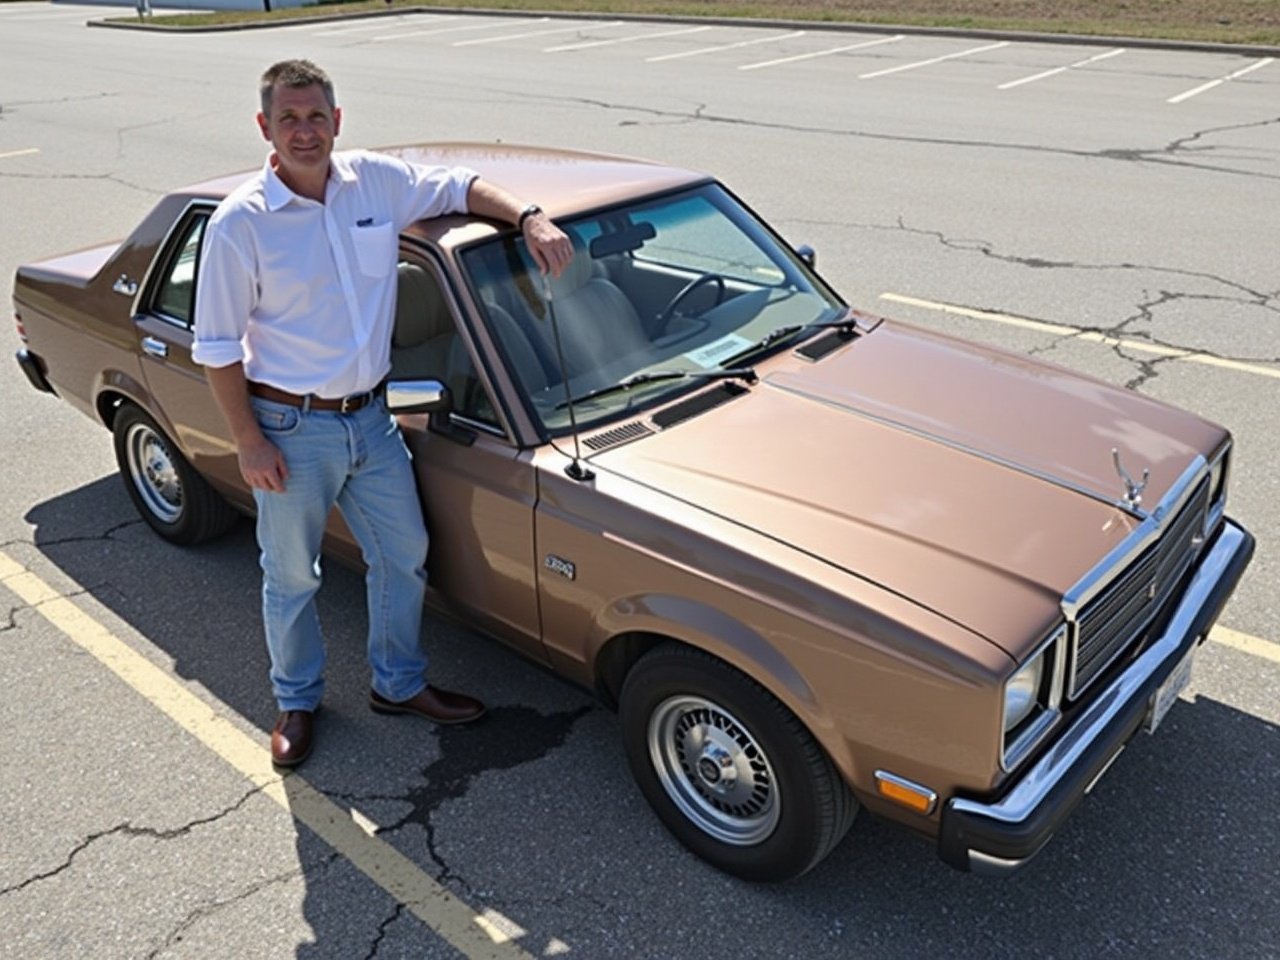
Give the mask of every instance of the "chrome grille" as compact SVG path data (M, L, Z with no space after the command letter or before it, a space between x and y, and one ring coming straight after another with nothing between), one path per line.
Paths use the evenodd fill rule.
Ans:
M1176 514L1166 520L1157 539L1131 564L1082 607L1075 618L1067 683L1068 698L1079 695L1114 659L1134 642L1160 609L1194 558L1208 505L1209 484L1204 478Z

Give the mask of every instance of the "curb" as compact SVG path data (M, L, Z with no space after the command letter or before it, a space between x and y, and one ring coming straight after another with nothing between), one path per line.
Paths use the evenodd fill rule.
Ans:
M1280 56L1280 45L1265 45L1173 40L1169 39L981 29L971 29L745 17L741 18L638 14L604 14L587 11L504 10L460 7L404 7L391 10L202 26L169 26L119 20L88 20L87 26L179 34L188 33L210 33L362 20L418 14L461 14L502 17L523 16L570 20L599 20L729 26L753 26L793 30L802 29L827 31L971 38L1088 46L1122 46L1134 48L1197 52L1226 53L1254 56Z

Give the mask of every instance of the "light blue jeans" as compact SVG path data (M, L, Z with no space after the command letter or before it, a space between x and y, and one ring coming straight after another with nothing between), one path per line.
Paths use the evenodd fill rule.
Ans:
M335 502L360 546L367 566L368 648L373 690L392 701L408 700L424 688L427 659L420 640L428 540L408 450L381 397L351 414L303 409L254 397L251 401L264 435L282 451L288 471L284 493L253 490L258 509L257 532L263 572L263 618L271 665L270 678L280 710L315 710L323 694L325 650L314 598L321 583L320 548L328 514Z

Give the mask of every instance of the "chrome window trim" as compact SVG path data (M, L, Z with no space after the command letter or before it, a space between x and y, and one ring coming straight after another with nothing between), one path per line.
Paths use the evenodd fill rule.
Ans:
M205 213L206 223L216 209L217 203L208 199L192 198L173 221L160 244L148 267L138 288L139 292L133 305L132 313L135 320L145 312L140 309L141 305L155 299L155 291L151 285L160 263L167 263L172 253L171 244L175 242L175 235L179 233L180 228L188 226L194 210L199 207ZM192 332L194 328L194 320L190 323L184 322L177 318L148 307L145 311L146 315L160 320L180 330ZM197 274L199 264L197 259Z

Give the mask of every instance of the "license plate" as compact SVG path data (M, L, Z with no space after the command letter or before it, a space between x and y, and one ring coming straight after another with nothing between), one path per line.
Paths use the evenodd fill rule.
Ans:
M1154 694L1151 699L1144 725L1144 731L1153 734L1175 701L1189 683L1195 650L1193 647Z

